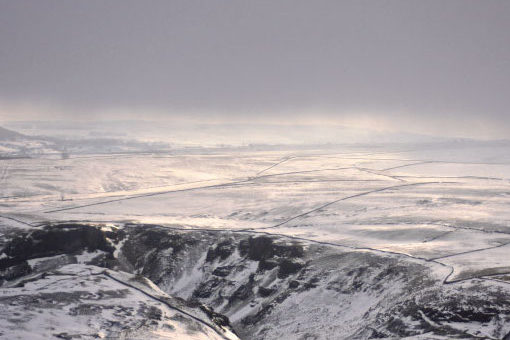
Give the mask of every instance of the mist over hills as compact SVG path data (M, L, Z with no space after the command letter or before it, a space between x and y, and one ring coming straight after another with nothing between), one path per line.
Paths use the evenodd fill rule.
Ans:
M4 125L9 128L29 135L48 136L69 139L80 139L107 138L169 143L175 145L210 146L244 146L252 144L277 145L365 144L396 143L433 143L450 141L467 140L463 139L427 135L396 131L387 131L329 124L255 124L237 123L221 124L210 122L182 122L131 120L115 121L77 122L61 121L57 122L43 121L8 122Z
M34 155L71 153L75 154L148 152L153 153L180 153L184 152L203 153L216 153L226 151L300 150L305 153L315 149L338 151L345 147L352 147L364 149L385 149L399 152L409 149L455 149L460 150L470 147L482 148L493 147L499 148L510 145L509 140L483 140L424 135L397 131L381 131L362 128L335 125L275 124L249 124L241 123L221 124L210 122L197 123L122 120L118 121L75 122L65 121L14 121L2 123L7 127L0 130L0 152L4 155ZM441 159L446 160L455 158L457 152L450 152ZM501 159L509 158L502 152L497 153Z
M17 132L4 128L0 126L0 140L13 140L22 138L27 136L25 136Z

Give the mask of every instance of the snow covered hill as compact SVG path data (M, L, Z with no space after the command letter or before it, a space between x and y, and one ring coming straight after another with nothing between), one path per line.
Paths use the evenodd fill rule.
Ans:
M228 319L199 304L191 304L181 299L171 297L159 289L154 283L142 276L104 268L112 261L111 254L112 246L108 244L106 234L92 227L67 225L62 227L37 230L27 234L19 234L6 244L0 257L0 335L1 339L113 339L170 339L189 340L210 339L237 340L237 336L231 332Z
M510 146L507 142L475 143L460 142L447 144L351 146L269 149L200 148L173 152L80 153L75 149L66 157L38 152L35 146L25 158L3 157L0 169L0 282L5 312L0 330L6 338L28 337L26 331L62 338L98 336L140 339L165 335L171 340L181 333L166 334L167 329L185 329L190 338L230 335L229 323L242 340L305 339L509 339L510 209ZM132 307L132 301L161 309L161 319L146 324L143 308L124 319L115 317L105 304ZM93 286L96 279L117 290L127 289L131 294L109 298ZM82 304L102 304L84 316L73 311ZM45 286L74 297L61 302ZM39 140L5 142L28 148ZM179 320L190 316L193 334Z
M506 276L496 277L492 280L470 280L448 283L444 281L449 270L434 263L396 254L367 249L352 249L316 242L309 242L288 237L240 232L225 232L130 224L116 226L68 224L20 230L5 229L3 234L11 234L1 243L0 276L3 282L0 292L0 329L5 339L90 338L162 339L237 339L230 326L245 340L298 339L508 339L510 335L510 291Z

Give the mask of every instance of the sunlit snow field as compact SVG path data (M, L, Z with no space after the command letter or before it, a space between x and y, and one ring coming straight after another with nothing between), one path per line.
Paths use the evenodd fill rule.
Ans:
M3 159L0 164L0 224L36 225L45 221L81 221L123 223L130 222L153 223L175 228L227 229L252 232L281 234L315 242L326 242L340 246L396 253L439 264L438 268L453 268L452 273L444 270L445 280L452 280L493 275L510 272L510 146L476 146L459 143L453 145L329 148L313 150L257 151L246 149L185 153L73 155L68 159L52 156L22 159Z

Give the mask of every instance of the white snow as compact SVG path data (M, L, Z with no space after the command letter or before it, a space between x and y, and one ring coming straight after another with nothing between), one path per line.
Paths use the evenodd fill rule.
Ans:
M6 174L0 190L0 223L12 227L31 228L10 218L34 224L50 220L55 222L73 220L120 224L127 222L153 223L182 228L241 230L282 235L354 248L364 248L416 257L423 261L433 259L455 269L452 279L490 275L510 271L510 258L503 255L507 248L492 248L510 241L510 147L504 143L498 146L466 145L415 147L357 148L347 146L336 149L268 151L216 151L207 155L206 151L175 154L90 155L66 159L42 158L0 160L0 166ZM200 272L195 268L190 280ZM179 289L190 283L180 282Z
M236 340L236 336L226 330L220 333L159 301L152 296L172 301L168 296L149 282L144 285L137 284L129 274L117 274L119 282L103 274L104 268L76 264L64 266L59 272L49 273L46 277L26 283L23 288L0 288L1 303L0 314L0 327L2 339L47 339L65 333L85 339L119 337L123 338L189 340L224 339ZM141 311L150 307L161 311L162 317L149 326L145 325L146 317ZM140 290L134 289L122 283L124 280ZM194 313L192 309L187 312ZM199 316L204 316L197 312Z

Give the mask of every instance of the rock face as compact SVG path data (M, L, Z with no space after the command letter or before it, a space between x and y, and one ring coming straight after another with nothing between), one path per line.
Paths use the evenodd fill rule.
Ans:
M121 250L120 262L154 280L166 292L189 301L198 301L229 317L234 327L242 339L350 339L391 338L442 339L460 338L469 339L490 337L502 340L510 331L510 292L507 284L488 281L467 281L456 284L443 284L446 269L434 267L431 263L415 261L404 257L364 251L353 251L316 244L306 244L282 238L246 233L207 232L170 230L153 226L130 226L125 229L128 238Z
M84 250L91 251L100 250L111 253L114 249L107 239L106 233L97 228L92 228L86 225L74 224L64 224L56 226L49 226L42 229L19 235L13 239L4 247L3 252L10 258L12 262L21 262L28 259L52 256L62 254L67 254L80 253ZM5 261L0 261L3 265Z
M172 324L174 328L184 327L179 320L189 318L192 326L208 336L235 336L228 331L231 324L241 339L401 339L478 339L483 338L508 339L510 332L510 289L508 283L485 280L470 280L449 284L442 283L447 271L433 263L379 252L357 251L320 244L306 243L286 238L244 233L179 230L149 225L126 225L121 228L104 228L81 225L59 225L19 235L4 244L0 262L5 296L19 296L18 306L30 305L27 301L40 301L35 306L47 305L53 295L41 296L43 283L70 295L62 295L62 299L73 301L66 315L70 318L89 318L89 323L120 332L138 328L157 339L154 329L172 339L181 339L162 325ZM107 299L124 300L126 293L160 297L141 303L142 307L121 309L118 313L129 315L129 322L119 319L92 321L92 315L107 315ZM82 284L69 271L78 272L89 280L115 286L114 292L93 292L90 296L102 296L94 299L85 298L77 287ZM73 338L72 327L53 336ZM168 305L185 310L188 314L171 314ZM9 298L0 302L8 305L15 301ZM136 289L150 289L148 295ZM195 326L196 319L206 321ZM130 277L120 271L134 273ZM14 324L2 324L8 328ZM154 286L145 277L159 286Z
M102 232L100 229L78 224L63 224L56 226L50 226L29 232L25 232L16 236L6 244L2 250L4 257L0 259L0 280L12 280L30 273L31 269L27 261L33 259L49 257L65 254L72 255L76 255L86 251L91 252L98 251L102 251L108 260L113 260L113 245L108 241L106 233Z
M0 337L7 339L94 339L102 338L113 339L231 339L238 339L229 330L217 325L208 314L172 298L151 286L150 282L133 275L112 272L100 267L80 264L68 264L53 270L38 278L33 277L23 283L23 287L0 287Z
M107 230L97 227L75 224L55 225L19 234L4 244L0 263L2 283L0 290L0 339L95 339L99 338L146 339L239 339L230 329L228 318L197 302L189 302L167 295L145 277L116 271L119 266L114 256L115 246L127 235L121 230Z

